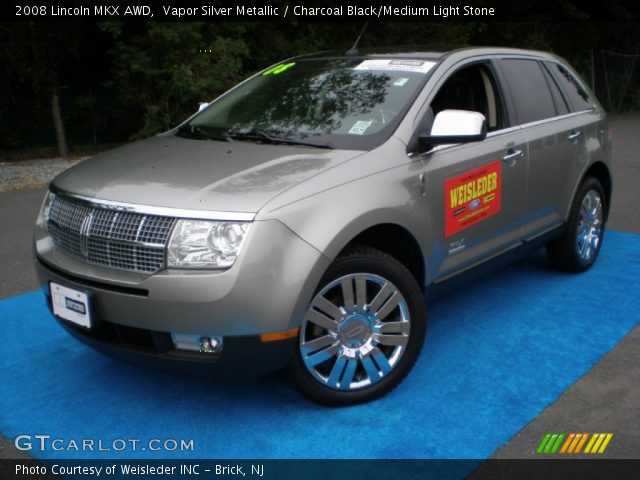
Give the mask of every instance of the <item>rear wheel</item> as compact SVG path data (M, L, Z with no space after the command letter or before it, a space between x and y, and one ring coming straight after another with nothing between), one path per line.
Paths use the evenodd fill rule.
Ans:
M566 230L561 236L551 241L547 246L547 254L551 264L556 268L570 272L583 272L592 266L595 262L600 250L605 230L604 216L605 212L605 198L603 189L599 181L592 177L587 177L580 186L572 205Z
M424 340L426 320L423 294L414 277L399 261L375 249L360 247L352 250L336 259L324 276L303 320L300 333L299 346L289 369L290 378L296 387L309 398L322 403L334 405L348 405L366 402L383 395L397 385L407 374L416 360Z

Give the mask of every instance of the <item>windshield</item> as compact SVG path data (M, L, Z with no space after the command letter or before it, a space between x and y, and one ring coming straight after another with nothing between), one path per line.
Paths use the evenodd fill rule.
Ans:
M298 60L282 63L259 74L217 100L179 129L179 134L209 140L243 140L267 143L290 143L332 148L357 149L371 149L386 140L408 109L435 63L427 60L381 59L353 59Z

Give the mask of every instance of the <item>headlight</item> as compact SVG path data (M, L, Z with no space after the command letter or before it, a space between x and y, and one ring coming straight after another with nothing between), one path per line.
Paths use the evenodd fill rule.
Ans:
M169 243L167 261L168 267L179 268L222 268L232 266L238 256L240 249L249 229L250 224L245 222L223 222L192 220L179 220L175 227Z
M56 196L51 191L47 191L47 192L43 201L37 223L41 226L46 228L49 217L50 211Z

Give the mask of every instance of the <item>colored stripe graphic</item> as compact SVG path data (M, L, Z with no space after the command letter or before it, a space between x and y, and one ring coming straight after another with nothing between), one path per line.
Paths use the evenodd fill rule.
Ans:
M553 454L556 453L561 444L563 439L565 438L565 434L563 433L561 434L559 434L557 440L549 452Z
M598 434L593 434L590 440L587 445L586 450L585 448L585 453L591 453L591 450L596 441L598 437Z
M580 453L589 435L588 433L584 433L581 438L574 452L575 453L577 454Z
M575 452L578 444L581 441L582 437L583 434L576 434L572 443L569 447L567 453L571 454Z
M543 453L545 447L549 440L551 436L549 433L545 435L539 445L536 452L539 453Z
M539 445L537 449L537 453L549 453L553 454L556 453L566 435L563 433L547 433L544 437Z
M566 453L568 451L567 450L573 441L575 437L575 433L571 433L568 437L563 446L560 452L562 454Z
M592 454L597 453L603 453L608 445L613 435L612 433L598 433L593 435L584 453L588 453Z
M606 433L606 437L599 450L598 451L600 454L604 452L607 447L613 436L613 434L612 433L608 433L607 435Z
M613 436L613 433L596 433L592 434L588 433L546 433L535 451L540 454L553 454L557 453L564 454L573 454L586 453L590 454L603 453L606 449Z

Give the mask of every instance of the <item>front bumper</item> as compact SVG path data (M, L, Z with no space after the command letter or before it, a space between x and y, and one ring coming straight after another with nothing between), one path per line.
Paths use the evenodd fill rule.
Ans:
M67 330L81 341L106 354L138 363L177 367L186 366L191 370L245 371L258 373L275 370L285 365L293 353L295 339L266 343L260 343L259 334L285 331L299 326L316 286L329 263L328 259L277 221L254 222L239 258L231 268L223 271L165 270L148 276L90 265L67 255L55 248L44 230L36 226L35 236L36 273L50 305L49 283L53 282L91 292L93 326L89 331L61 321ZM222 354L176 351L171 342L171 333L224 336L224 346Z
M283 369L288 363L294 352L297 338L277 342L262 343L258 336L232 337L225 339L224 348L220 353L204 353L175 350L169 333L134 328L103 322L90 331L55 317L59 324L80 342L109 357L135 365L163 370L168 372L199 377L233 378L237 376L248 378L261 376ZM51 298L47 296L47 302L51 312Z

